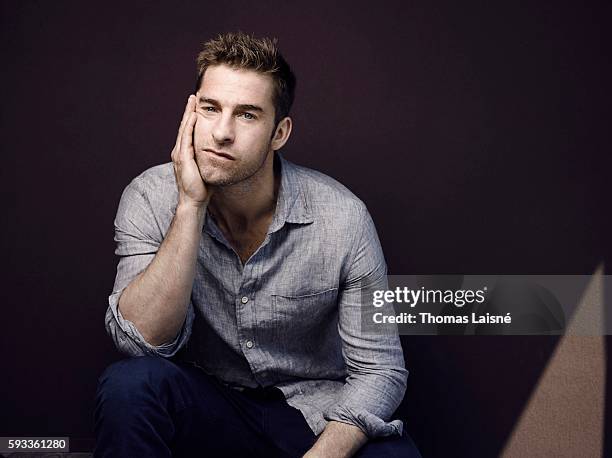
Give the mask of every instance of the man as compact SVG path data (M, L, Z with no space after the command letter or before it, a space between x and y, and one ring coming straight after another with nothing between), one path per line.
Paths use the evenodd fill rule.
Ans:
M184 456L302 456L313 457L384 456L419 456L399 420L389 421L404 396L407 375L397 331L365 336L360 333L361 294L364 287L386 288L386 267L374 226L364 204L336 181L322 174L290 163L277 153L289 139L293 121L288 115L294 97L295 77L273 41L240 34L225 34L206 43L198 57L197 94L189 96L170 163L153 167L134 179L123 192L115 222L118 263L117 275L106 318L107 329L119 349L133 357L111 365L99 379L95 416L96 456L131 457Z

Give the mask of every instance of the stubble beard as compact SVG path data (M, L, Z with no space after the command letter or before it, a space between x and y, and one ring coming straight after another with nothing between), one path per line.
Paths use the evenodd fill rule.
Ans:
M271 143L270 141L266 148L266 153L257 156L262 160L245 163L238 159L234 161L227 162L223 160L216 160L209 157L199 161L196 160L200 174L204 182L208 185L218 187L227 187L242 184L246 185L263 167L266 161L268 154L273 154L270 149ZM208 155L204 151L202 155Z

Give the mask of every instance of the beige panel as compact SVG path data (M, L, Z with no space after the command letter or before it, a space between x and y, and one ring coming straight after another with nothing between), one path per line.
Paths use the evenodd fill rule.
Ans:
M604 338L600 336L603 319L603 266L599 267L593 276L568 327L568 335L562 337L527 404L502 454L503 457L599 457L603 454L606 362Z

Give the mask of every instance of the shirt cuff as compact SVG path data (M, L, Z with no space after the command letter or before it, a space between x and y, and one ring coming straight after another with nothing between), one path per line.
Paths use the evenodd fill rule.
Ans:
M132 356L155 355L167 358L174 356L184 345L190 337L194 316L193 309L191 303L188 306L186 318L180 331L173 341L156 346L148 343L133 323L123 317L118 307L119 298L123 290L112 293L109 297L109 306L107 310L105 321L107 331L113 340L118 350L123 353Z
M323 413L324 418L329 421L337 421L354 425L358 427L371 439L378 437L383 437L396 435L401 436L403 431L403 422L400 420L395 420L388 422L373 414L363 409L353 409L344 406L336 405Z

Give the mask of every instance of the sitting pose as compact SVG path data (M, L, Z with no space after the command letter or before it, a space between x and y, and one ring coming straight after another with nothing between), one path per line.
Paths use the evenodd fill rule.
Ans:
M106 328L119 350L131 357L110 365L99 379L95 409L96 457L349 457L420 457L395 413L405 394L407 373L396 327L365 335L360 331L363 288L387 288L385 261L372 219L363 203L341 184L324 174L291 163L278 153L290 136L293 122L289 115L294 96L296 78L272 39L260 39L241 33L227 33L205 43L199 55L196 93L189 96L170 162L150 168L135 178L123 192L115 221L116 253L120 258L106 316Z

